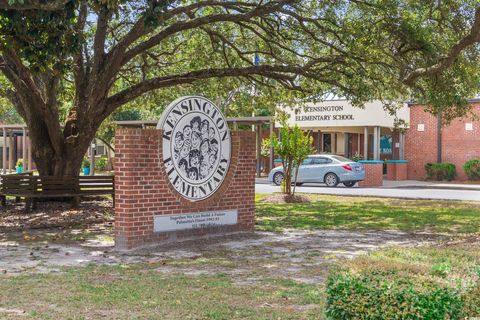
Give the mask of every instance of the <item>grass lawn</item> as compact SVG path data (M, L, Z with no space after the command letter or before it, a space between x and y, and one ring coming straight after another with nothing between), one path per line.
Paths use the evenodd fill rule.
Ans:
M134 263L126 265L74 267L64 268L59 272L46 274L0 275L0 319L223 319L322 319L326 299L324 283L305 283L278 277L265 276L260 270L275 265L273 257L260 256L247 259L228 260L228 255L222 256L222 252L206 252L197 259L183 258L168 260L154 259L149 263ZM462 202L401 200L353 197L313 196L311 204L271 204L263 202L264 195L257 195L257 230L280 231L287 229L345 229L350 230L395 229L407 231L422 231L470 234L472 240L480 231L480 204ZM369 253L351 260L331 260L330 265L336 264L357 273L373 267L383 269L395 268L413 277L437 278L454 286L480 280L480 246L478 235L475 241L466 244L464 238L458 243L446 242L427 247L407 248L395 247ZM203 271L200 265L209 265L213 271L221 265L235 271L230 273L216 272L182 274L180 268L189 267L194 270ZM258 277L253 280L240 277L248 265L258 266ZM310 271L315 272L324 266L312 265ZM244 248L254 253L262 248ZM233 254L238 256L242 253L237 251Z
M365 230L392 229L406 231L424 231L436 233L480 233L480 203L455 201L407 200L384 198L350 197L319 195L310 195L312 203L288 204L274 204L261 201L268 195L256 195L257 229L267 231L281 231L286 228L301 229L334 229Z
M179 274L166 274L156 271L156 264L134 264L126 266L90 266L83 268L68 268L62 273L4 278L0 281L0 319L18 319L20 314L33 319L97 319L101 318L114 319L318 319L321 315L323 297L319 286L278 279L264 279L254 284L235 284L233 279L222 274L193 276L187 276Z

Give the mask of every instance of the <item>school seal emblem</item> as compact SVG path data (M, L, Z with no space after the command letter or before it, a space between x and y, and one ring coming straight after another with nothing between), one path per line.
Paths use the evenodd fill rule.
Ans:
M156 129L163 129L163 160L170 183L184 197L192 201L197 201L205 199L214 194L223 182L229 168L231 152L231 139L229 130L226 120L218 107L208 99L198 96L189 96L179 98L172 102L163 113Z

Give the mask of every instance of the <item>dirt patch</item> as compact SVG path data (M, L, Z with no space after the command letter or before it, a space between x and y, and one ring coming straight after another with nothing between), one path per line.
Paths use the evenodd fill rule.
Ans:
M352 258L366 252L389 246L415 246L442 240L443 236L428 234L414 234L396 231L381 231L359 232L332 230L317 230L313 231L295 230L287 230L281 233L260 232L194 240L177 243L172 243L130 252L116 252L112 240L102 242L99 235L93 236L82 242L67 243L11 241L0 241L0 272L7 276L31 273L57 272L68 266L85 266L89 264L112 265L125 265L133 263L143 263L161 273L180 273L188 275L215 274L221 273L232 276L239 284L255 283L268 278L278 278L291 279L307 283L322 283L332 265L341 258ZM91 279L95 281L116 281L112 279Z
M262 202L275 203L273 204L292 203L310 203L311 201L310 197L305 195L288 195L280 193L275 193L262 199Z
M82 201L78 209L72 209L70 203L66 202L39 202L35 211L30 213L25 213L25 203L17 203L10 201L0 214L0 232L8 232L33 229L62 228L67 228L77 226L84 226L113 221L113 213L112 200L105 198L90 198Z

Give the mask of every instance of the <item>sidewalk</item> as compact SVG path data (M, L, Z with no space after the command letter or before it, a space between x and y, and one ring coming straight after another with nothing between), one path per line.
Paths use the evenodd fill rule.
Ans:
M480 183L476 184L471 183L467 183L463 184L459 183L442 182L424 181L410 180L398 181L384 180L382 187L377 187L379 188L394 189L398 188L399 189L405 188L406 189L432 189L455 190L465 190L480 191ZM270 184L265 176L261 178L256 178L256 184ZM305 185L312 186L324 186L321 184L317 184L309 183ZM341 184L337 187L344 187Z

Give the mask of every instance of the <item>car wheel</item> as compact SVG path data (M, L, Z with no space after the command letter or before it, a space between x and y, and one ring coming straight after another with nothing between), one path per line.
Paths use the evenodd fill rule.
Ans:
M296 186L300 186L304 184L302 183L298 183L297 181Z
M350 182L345 182L343 183L345 187L349 187L349 188L354 186L356 183L356 181L348 181Z
M278 186L281 185L282 182L284 177L283 173L279 172L278 172L274 174L273 179L273 183Z
M338 180L339 180L336 174L332 173L328 173L325 177L324 180L325 184L329 187L335 187L337 186L339 182Z

